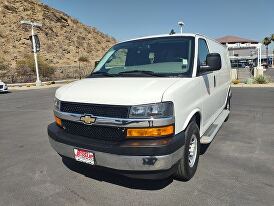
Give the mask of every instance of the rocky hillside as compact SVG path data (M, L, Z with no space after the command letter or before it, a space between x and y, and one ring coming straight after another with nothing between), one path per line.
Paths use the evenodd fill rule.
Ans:
M42 23L42 28L36 30L41 42L41 51L39 55L47 64L57 69L62 68L69 70L78 66L78 61L79 57L85 57L86 62L85 65L92 66L95 60L98 60L104 53L111 46L115 43L115 39L97 30L96 28L87 26L75 19L62 12L43 4L36 0L0 0L0 61L5 63L10 70L8 74L16 73L16 69L18 62L23 60L27 55L31 54L31 43L28 38L30 34L30 28L20 24L20 20L30 20Z

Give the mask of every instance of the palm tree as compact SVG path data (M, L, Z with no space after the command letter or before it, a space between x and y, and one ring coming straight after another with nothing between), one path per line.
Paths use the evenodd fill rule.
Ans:
M271 35L271 39L274 43L274 34Z
M272 62L272 66L274 69L274 48L273 51ZM271 39L274 43L274 34L271 35Z
M264 38L262 43L266 46L266 53L267 65L268 67L268 58L269 60L268 55L268 47L271 42L272 38L273 37L269 38L271 37L266 37Z

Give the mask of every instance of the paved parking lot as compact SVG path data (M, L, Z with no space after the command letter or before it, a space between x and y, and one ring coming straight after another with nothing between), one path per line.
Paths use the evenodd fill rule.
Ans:
M270 78L273 83L274 79L274 68L270 68L266 69L267 70L263 73L269 78Z
M49 89L25 91L21 91L0 95L0 205L40 205L126 205L206 205L274 205L274 88L233 88L232 114L230 120L222 126L214 141L208 148L204 148L195 177L190 182L182 182L170 179L157 181L139 180L131 179L86 167L80 168L76 165L67 162L63 163L61 159L51 148L48 142L46 127L53 120L52 113L52 104L55 89Z

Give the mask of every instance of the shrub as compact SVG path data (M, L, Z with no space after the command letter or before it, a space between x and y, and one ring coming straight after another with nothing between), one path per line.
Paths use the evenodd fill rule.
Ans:
M80 56L78 59L78 61L83 62L89 62L88 58L84 56Z
M253 78L249 78L245 80L245 84L251 84L255 81L254 80Z
M0 59L0 72L6 72L8 70L8 66L2 61Z
M18 61L17 62L17 67L16 65L17 73L18 75L24 78L34 76L36 71L35 70L35 64L34 59L32 55L25 55L24 58ZM49 65L44 59L38 56L38 65L40 76L43 77L47 78L51 77L54 73L54 68Z
M232 83L235 84L239 84L240 82L240 80L238 79L232 80Z
M5 37L5 34L3 30L0 30L0 37L3 38Z
M7 76L8 72L9 74L9 69L8 65L4 63L4 60L0 59L0 79L5 80L6 80Z
M267 78L262 75L259 75L254 78L254 83L257 84L264 84L268 83Z

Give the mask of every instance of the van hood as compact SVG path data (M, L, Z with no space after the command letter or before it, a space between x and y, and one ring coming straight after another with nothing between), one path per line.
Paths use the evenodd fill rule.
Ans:
M128 78L89 78L77 81L64 86L60 88L56 91L56 98L62 101L77 102L89 103L98 104L121 105L134 105L152 103L161 102L164 92L172 85L177 82L181 78L159 78L161 77L153 78L148 77L144 78L139 78Z

